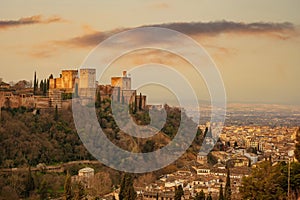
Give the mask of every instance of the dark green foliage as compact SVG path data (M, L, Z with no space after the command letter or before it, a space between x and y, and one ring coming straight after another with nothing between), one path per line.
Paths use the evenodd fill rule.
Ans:
M47 90L48 84L46 79L44 79L43 86L43 95L46 96L47 92Z
M300 127L299 127L296 134L296 143L294 153L295 153L295 157L300 163Z
M7 97L5 100L5 101L4 105L8 108L11 108L11 102L10 98Z
M223 189L223 185L222 184L220 185L219 198L217 199L221 200L225 200L224 195Z
M204 133L205 136L208 132L208 127L206 127Z
M172 138L176 135L177 132L181 122L181 110L178 108L172 108L167 105L164 106L164 107L167 113L167 118L166 123L162 130L163 132Z
M30 195L30 191L31 192L35 189L34 180L32 176L31 169L29 166L26 182L25 186L25 190L24 195L27 199Z
M206 127L204 133L205 137L213 138L212 137L212 132L211 127Z
M253 148L254 147L250 147L245 150L249 153L252 153L257 154L257 147Z
M58 121L59 116L58 111L58 106L57 105L55 106L54 119L56 121Z
M79 83L75 83L75 90L73 96L74 98L78 98L79 97L78 84ZM99 94L100 96L100 93Z
M238 144L236 140L234 143L234 148L237 148L238 146Z
M39 88L41 92L43 91L44 87L44 81L42 80L41 79Z
M134 113L138 112L137 111L137 96L135 95L134 107L133 112Z
M18 109L2 109L2 119L0 133L1 140L0 141L0 166L4 168L18 167L27 166L25 165L35 166L40 163L44 163L48 165L75 160L94 159L86 150L77 134L74 126L71 112L66 110L59 114L59 119L55 121L55 109L44 112L44 111L40 114L33 115L31 110L24 110L20 108Z
M243 199L249 199L247 198L258 199L265 199L269 200L274 199L284 199L287 197L288 181L288 164L283 162L277 164L273 166L271 166L269 161L265 161L259 164L256 168L253 169L251 176L243 178L242 182L242 186L240 189ZM290 176L291 178L290 183L291 189L291 194L297 199L300 195L300 190L299 192L300 184L300 163L295 162L291 163Z
M101 95L100 90L98 90L96 96L97 94L96 99L95 106L96 108L100 108L101 106Z
M36 95L37 89L37 85L36 72L34 72L34 78L33 87L34 87L33 91L34 95Z
M196 194L195 199L196 200L205 200L206 199L205 194L203 190L200 191L200 192Z
M230 147L230 141L227 141L226 144L227 147Z
M39 199L44 200L48 198L51 199L56 199L63 196L63 189L65 176L61 174L55 173L49 173L45 174L40 172L35 172L31 169L31 175L29 176L29 171L16 171L12 173L0 173L0 199L13 199L11 200L18 199ZM34 188L32 183L28 184L28 177L32 177L32 181L34 182ZM30 191L28 197L28 192L26 195L26 190Z
M84 200L86 196L86 192L82 183L80 182L76 184L76 188L74 194L75 192L73 200Z
M122 90L122 93L121 102L123 106L125 101L123 92Z
M230 175L230 171L228 167L227 171L227 175L226 180L225 190L224 194L225 200L231 200L231 194L232 194L231 190Z
M211 193L209 193L206 199L207 200L212 200L212 198Z
M118 87L117 90L118 90L117 97L117 102L120 102L120 87Z
M137 195L134 189L133 184L133 176L131 174L125 173L122 178L120 186L119 200L132 200L136 199Z
M142 153L144 153L153 152L155 148L155 142L151 140L147 140L145 144L142 149Z
M201 136L203 133L201 129L200 128L199 126L197 130L196 136Z
M197 131L196 135L195 140L194 140L197 145L202 145L204 139L204 135L201 129L200 128L199 126L197 129Z
M62 93L62 100L65 100L72 99L73 94L71 93Z
M136 113L135 102L132 102L129 106L129 110L130 114L135 114Z
M47 79L47 83L46 87L47 91L50 89L50 81L51 80Z
M68 171L67 173L64 186L64 200L72 200L73 196L72 189L71 180L71 176Z
M139 110L142 110L142 94L140 92L139 103Z
M181 199L184 194L184 193L183 189L181 185L179 185L179 186L175 188L175 195L174 200L181 200Z
M214 165L217 164L218 161L216 157L214 156L213 155L210 151L207 156L208 162L210 165Z
M40 196L40 200L43 200L47 198L47 184L45 180L44 179L41 183L40 187L38 191L38 193Z

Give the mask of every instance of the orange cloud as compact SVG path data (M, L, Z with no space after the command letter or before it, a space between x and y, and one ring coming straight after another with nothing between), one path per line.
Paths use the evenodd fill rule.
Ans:
M153 4L152 3L151 8L158 9L166 9L170 7L170 5L166 3L162 2L163 3L159 3Z
M222 33L247 34L263 34L266 36L270 36L279 39L287 39L293 36L295 32L295 28L293 24L287 22L283 23L268 23L264 22L250 23L235 22L227 21L218 21L214 22L185 22L179 23L157 24L141 26L142 27L158 27L167 28L181 32L190 36L214 36L218 35ZM80 36L75 37L68 40L62 41L56 41L56 43L64 45L69 45L75 47L88 47L95 46L110 36L114 34L122 31L129 30L129 28L123 28L121 29L116 29L111 31L103 32L96 31ZM142 38L138 38L139 42L145 42Z
M53 16L48 18L45 18L41 15L34 15L36 16L24 17L23 17L17 20L0 20L0 29L5 29L27 25L38 24L46 24L60 22L66 21L61 18L62 17L57 16Z
M31 52L29 54L31 57L36 58L48 58L54 55L52 54L58 49L54 47L49 48L49 45L47 48L41 49L35 49Z
M286 23L263 23L265 22L253 23L231 22L225 21L219 21L215 22L208 22L206 23L202 22L180 23L158 24L143 26L140 27L160 27L172 29L186 34L198 41L201 40L206 48L211 49L213 54L217 57L228 57L229 54L236 54L235 50L230 49L223 47L214 46L210 43L205 42L210 37L214 37L222 33L239 35L243 34L260 35L277 39L284 40L295 36L298 32L293 24L285 22ZM109 31L100 32L93 29L87 25L82 26L85 34L65 40L58 40L47 42L47 50L43 50L43 48L34 48L34 51L29 55L38 58L43 58L52 56L61 46L67 47L84 48L90 48L94 47L107 38L119 32L129 30L129 28L122 28ZM135 37L134 40L137 43L151 42L142 37ZM44 23L49 22L52 20L44 20ZM153 51L152 53L148 55L153 55Z
M90 34L98 32L94 29L94 28L87 24L84 24L81 26L85 34Z

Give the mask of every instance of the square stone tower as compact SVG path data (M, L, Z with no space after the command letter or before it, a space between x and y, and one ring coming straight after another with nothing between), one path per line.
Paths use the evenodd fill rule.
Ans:
M79 87L79 96L83 97L94 98L96 90L96 69L92 69L84 68L85 69L80 69Z
M127 76L127 72L125 71L123 71L123 76L121 77L112 77L111 80L111 85L114 87L120 87L121 90L131 90L131 78Z
M80 75L79 88L95 88L96 86L96 69L91 69L83 68L85 69L80 69Z

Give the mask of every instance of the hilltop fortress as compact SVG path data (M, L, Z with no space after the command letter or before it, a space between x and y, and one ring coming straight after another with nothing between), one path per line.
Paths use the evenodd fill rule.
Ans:
M146 96L141 94L137 95L137 91L131 88L131 77L128 76L126 71L124 71L121 77L111 77L111 85L101 85L96 82L96 69L86 68L78 70L62 70L60 77L55 78L51 74L48 79L42 80L38 82L35 73L33 85L26 81L20 81L16 84L12 86L0 80L0 107L9 108L14 108L23 107L37 109L45 109L52 108L67 109L71 107L71 98L77 98L91 100L91 98L96 99L96 95L100 95L101 100L109 98L113 101L125 104L135 104L139 105L141 100L142 109L146 107Z

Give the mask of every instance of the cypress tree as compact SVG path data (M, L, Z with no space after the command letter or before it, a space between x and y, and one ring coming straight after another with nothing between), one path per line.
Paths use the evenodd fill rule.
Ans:
M57 121L58 119L58 106L56 105L55 107L54 120Z
M177 186L179 187L176 187L175 191L175 195L174 199L177 200L181 200L181 198L184 194L184 193L183 189L181 185Z
M74 98L78 98L79 97L78 88L78 83L75 84ZM99 94L100 96L100 91ZM98 95L98 94L97 93L97 95ZM98 99L98 96L97 97Z
M100 108L101 106L101 97L100 90L97 91L96 102L96 106L95 104L96 108Z
M43 95L46 95L47 91L47 83L46 79L44 79L43 90Z
M123 200L125 197L125 175L123 175L120 185L119 200Z
M25 196L27 199L30 195L30 192L34 190L35 188L34 182L31 171L31 167L29 167L26 181L25 190Z
M68 170L67 175L65 180L64 189L64 200L72 200L73 196L72 195L71 178L71 175L70 175Z
M117 87L118 91L117 96L117 101L119 104L120 100L120 87Z
M296 141L294 153L295 154L295 158L300 162L300 127L299 127L296 133Z
M45 180L42 180L40 187L38 191L39 195L40 195L40 200L48 199L47 198L47 184Z
M37 78L36 83L36 95L38 92L39 84L38 86L39 80Z
M223 187L221 183L220 187L219 196L219 200L226 200L224 198Z
M77 185L77 190L74 196L74 200L83 200L85 197L85 190L83 185L80 181Z
M201 190L199 194L198 192L196 195L195 200L205 200L206 198L205 199L205 194L203 190Z
M207 197L207 200L212 200L211 191Z
M44 86L43 80L41 80L40 83L40 88L39 88L42 93Z
M11 102L10 98L6 97L5 101L5 105L7 108L11 108Z
M139 105L139 110L142 110L142 94L140 92Z
M131 105L131 113L134 114L135 114L136 110L135 112L135 102L132 102Z
M125 101L123 93L123 92L122 90L122 94L121 101L122 105L123 105Z
M134 115L137 111L137 96L135 95L134 109L134 113L133 111Z
M36 94L37 86L36 74L36 70L34 73L34 77L33 88L34 86L33 90L34 96Z
M227 171L227 175L225 189L225 195L224 193L225 200L231 200L231 191L230 176L230 171L228 167Z
M133 178L131 174L125 173L121 181L119 197L119 200L132 200L136 199L137 195L134 189L133 184Z
M47 82L47 92L49 90L50 86L50 81L48 77Z

